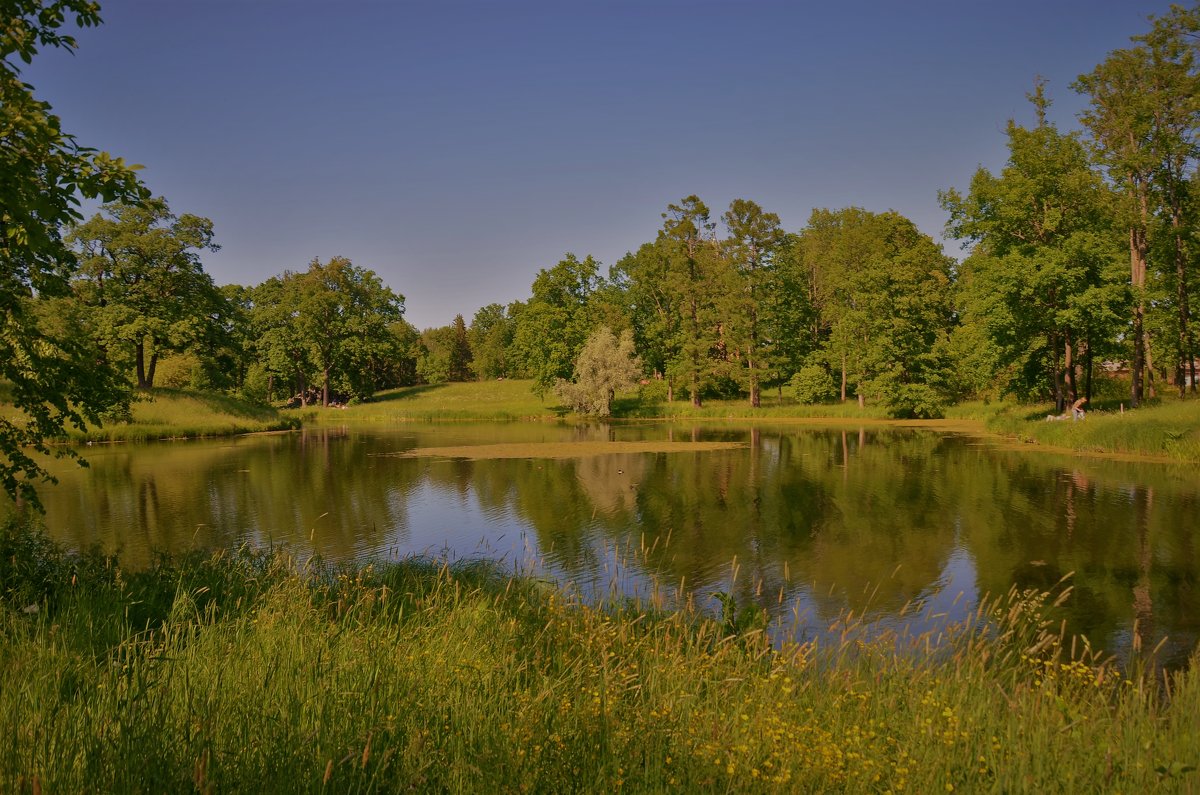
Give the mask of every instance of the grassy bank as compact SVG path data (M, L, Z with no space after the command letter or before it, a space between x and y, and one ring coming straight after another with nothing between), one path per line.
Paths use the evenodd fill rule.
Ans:
M1119 404L1101 404L1098 410L1088 411L1085 421L1073 422L1069 419L1048 421L1047 417L1055 414L1053 404L1029 406L971 404L957 408L957 412L983 420L989 430L1032 444L1085 452L1154 457L1182 461L1200 461L1200 399L1181 400L1168 398L1159 403L1132 410L1121 410Z
M550 419L563 416L568 412L550 392L540 399L532 390L533 382L528 380L504 380L498 381L450 383L397 388L380 392L367 402L336 409L325 409L318 406L285 410L284 414L315 424L352 422L387 423L411 421L433 421L488 420L497 421Z
M36 535L11 526L0 535L0 662L6 677L0 692L0 791L341 791L358 789L452 791L993 791L1195 791L1200 671L1177 674L1166 690L1064 657L1064 647L1039 618L1043 596L1015 593L982 609L940 654L898 653L896 639L774 649L760 636L685 611L651 612L630 604L588 607L534 580L507 578L485 563L449 569L418 561L336 571L269 553L225 553L126 574L112 560L67 557Z
M450 383L400 388L381 392L365 403L337 409L306 408L289 410L284 413L315 423L371 422L552 419L567 416L570 411L549 391L540 399L533 391L533 381L512 379L501 381ZM819 405L806 405L772 393L764 395L761 408L751 408L746 400L710 400L697 410L687 400L665 401L645 401L632 394L618 396L613 406L614 419L769 419L786 418L885 419L888 414L879 406L858 407L855 403Z
M168 389L157 389L140 395L131 406L131 419L126 422L111 422L84 432L73 430L70 437L74 441L139 441L223 436L295 428L300 424L293 418L285 416L273 408L214 393L202 393Z
M68 428L68 440L75 442L141 441L223 436L298 428L298 419L283 414L273 407L260 405L222 394L160 388L147 392L136 393L128 419L107 421L101 426L93 426L83 431L73 427ZM0 391L0 414L18 422L24 416L11 405L3 402L4 395Z

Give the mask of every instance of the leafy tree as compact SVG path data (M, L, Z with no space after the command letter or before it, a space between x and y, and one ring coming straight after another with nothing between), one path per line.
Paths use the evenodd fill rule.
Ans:
M677 356L668 365L668 376L682 380L687 384L692 405L701 406L703 389L710 384L713 376L712 353L719 343L718 334L719 327L715 299L729 284L721 284L723 262L720 258L707 206L695 194L682 199L679 205L671 204L662 216L664 222L657 239L661 252L665 254L666 288L679 319L674 340Z
M473 380L472 361L473 357L466 326L462 315L458 313L455 317L452 325L453 331L448 365L449 369L448 376L450 381L463 382Z
M105 346L132 350L137 384L140 389L152 389L158 360L168 351L181 351L213 332L230 309L199 260L199 251L219 249L213 239L212 221L189 213L176 218L162 198L136 205L116 203L105 205L104 212L73 229L68 239L78 250L81 266L76 292L92 310L97 333Z
M311 351L312 359L322 378L322 406L329 406L333 382L337 379L357 398L369 397L376 386L368 376L375 368L375 363L389 355L393 339L389 326L400 319L404 311L403 298L384 285L374 271L354 266L347 258L335 256L324 264L315 258L310 264L308 271L298 276L298 303L293 310L298 314L299 328Z
M668 276L670 263L667 246L657 242L643 244L635 253L628 253L611 269L610 282L620 288L625 296L629 321L632 327L636 348L641 351L644 363L649 372L658 377L665 375L669 365L678 355L678 331L680 319ZM667 378L668 400L673 400L673 386Z
M590 297L600 284L599 263L589 256L581 260L569 252L554 268L539 270L532 286L532 296L515 317L512 352L535 382L535 389L539 394L552 387L558 379L570 376L575 359L583 345L592 326L589 310Z
M730 233L725 248L739 278L737 287L731 296L730 316L739 346L745 357L745 382L748 388L750 406L760 407L760 385L763 373L770 365L774 333L764 321L772 316L764 311L765 301L779 286L774 277L775 256L786 239L777 214L764 212L755 202L736 198L722 217Z
M601 326L590 334L575 363L575 377L572 383L561 378L555 385L555 394L579 413L600 416L609 416L616 392L635 388L641 373L641 363L636 354L631 330L624 330L619 338L606 326Z
M854 385L861 406L869 397L880 400L894 416L937 416L949 391L948 331L951 323L950 262L934 241L919 231L911 221L893 212L874 214L856 207L837 211L815 210L799 241L804 268L809 272L821 357L829 368L841 374L841 398L845 401L848 385Z
M474 360L474 369L480 379L491 379L509 376L508 350L512 340L514 323L503 305L494 303L481 308L475 313L468 331L468 337Z
M962 314L966 329L982 328L998 352L996 365L1009 372L1007 388L1019 394L1052 393L1060 411L1079 395L1076 374L1082 350L1090 363L1094 350L1115 332L1125 297L1118 274L1119 258L1108 212L1109 194L1092 168L1086 151L1076 136L1061 133L1046 121L1047 101L1040 81L1032 98L1039 123L1030 130L1009 121L1009 160L999 177L982 168L975 174L967 197L953 190L941 194L942 204L952 215L947 229L954 236L978 244L966 267L970 277L962 279Z
M299 317L301 298L300 274L286 272L280 276L272 277L250 291L249 323L257 365L266 375L265 391L269 400L275 395L277 380L284 380L291 385L290 395L299 395L303 405L307 405L308 385L313 369L310 347Z
M8 0L0 11L0 379L8 383L8 397L21 417L0 417L0 480L6 493L37 503L32 481L52 479L31 453L48 454L45 439L60 436L68 424L83 428L86 422L98 423L103 412L126 401L127 393L71 313L60 302L67 293L77 262L62 236L62 228L83 218L78 208L80 197L136 202L149 197L130 167L119 159L83 146L62 130L60 120L23 79L18 61L28 65L42 47L75 49L75 39L61 29L70 15L81 28L100 24L99 7L88 0ZM59 447L54 454L79 458L71 449Z
M1119 208L1123 226L1128 230L1133 307L1131 337L1133 342L1131 403L1138 406L1147 391L1153 397L1153 357L1145 315L1155 307L1150 295L1151 249L1165 250L1154 244L1156 214L1166 216L1173 250L1168 259L1173 265L1159 269L1175 287L1174 297L1159 304L1174 304L1176 320L1176 378L1182 386L1184 364L1190 368L1194 347L1190 326L1188 260L1185 213L1189 171L1194 171L1200 118L1200 84L1195 57L1200 28L1200 11L1174 6L1168 14L1157 19L1151 32L1135 39L1134 47L1114 51L1092 71L1079 77L1072 86L1089 97L1090 107L1079 117L1089 132L1111 182L1119 187L1123 200Z

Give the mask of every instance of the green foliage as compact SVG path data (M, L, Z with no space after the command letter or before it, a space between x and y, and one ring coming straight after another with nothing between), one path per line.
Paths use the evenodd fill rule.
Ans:
M473 368L480 379L486 380L510 376L509 349L512 342L514 329L514 320L503 305L495 303L479 309L474 316L468 331L468 336L474 362Z
M999 177L981 168L973 178L968 196L950 190L941 195L943 205L950 213L949 233L977 244L960 275L959 307L966 334L988 345L974 363L992 367L991 377L1000 381L1002 391L1025 397L1055 395L1061 407L1075 398L1075 361L1087 347L1104 351L1105 341L1115 337L1125 305L1119 238L1114 233L1108 209L1111 197L1092 167L1086 149L1075 135L1063 134L1043 119L1047 102L1038 87L1034 100L1039 116L1039 126L1029 130L1009 121L1009 160Z
M856 207L837 211L815 210L807 228L800 235L794 255L808 280L817 348L816 356L850 385L861 399L876 399L906 415L913 395L945 395L949 389L948 337L952 318L950 261L929 237L920 233L911 221L893 212L874 214ZM928 390L909 390L913 385L923 385Z
M138 201L148 197L131 168L119 159L83 146L62 130L60 120L23 79L18 61L29 65L41 47L74 49L76 40L62 29L69 17L82 28L100 24L97 4L83 0L10 0L0 11L0 247L0 380L10 383L8 394L18 416L0 416L0 483L6 493L37 503L33 482L50 479L35 455L50 454L44 440L60 436L66 428L98 421L104 412L128 399L125 389L89 336L81 333L83 322L70 307L54 302L66 296L77 262L62 236L62 228L81 219L79 198ZM76 457L75 452L59 447L54 454Z
M532 296L515 315L511 352L522 372L535 380L534 389L542 394L559 380L570 377L576 358L592 327L589 303L592 295L600 284L599 263L589 256L581 260L569 252L554 268L540 270L532 286Z
M96 337L107 349L126 350L135 365L138 388L153 388L157 363L165 351L181 352L212 333L232 311L203 268L198 252L217 249L210 220L189 214L174 216L163 198L140 204L109 204L89 221L75 227L67 238L79 254L81 266L74 290L88 310Z
M830 373L827 368L819 364L809 364L804 366L792 376L790 383L795 399L801 403L810 404L830 403L838 397L837 388Z
M602 326L590 334L575 363L575 377L573 383L559 379L555 386L555 394L574 410L582 414L605 417L611 414L612 403L617 391L626 391L634 388L641 373L641 363L636 354L631 330L625 330L618 338L608 327Z
M309 383L320 381L322 405L329 405L336 389L353 399L364 399L389 378L406 354L404 347L406 326L397 327L404 310L404 298L387 287L373 271L355 266L347 258L333 257L327 264L314 259L305 273L286 272L253 289L249 315L259 359L269 374L290 380L306 403Z

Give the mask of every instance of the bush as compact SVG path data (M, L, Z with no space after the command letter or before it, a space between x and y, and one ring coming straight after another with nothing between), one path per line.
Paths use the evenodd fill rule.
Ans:
M828 403L838 398L838 391L831 375L824 367L814 364L804 365L792 378L790 384L797 401L807 404Z
M940 392L925 384L898 384L890 392L886 393L882 401L887 409L890 416L900 419L936 419L944 416L945 408L944 399Z

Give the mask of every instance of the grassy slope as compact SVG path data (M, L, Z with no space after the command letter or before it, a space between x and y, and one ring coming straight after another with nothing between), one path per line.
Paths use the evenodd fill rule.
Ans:
M400 388L379 393L369 402L343 409L321 409L317 407L290 410L293 415L318 422L342 422L347 421L390 422L416 420L494 420L545 419L566 416L569 412L550 392L540 399L533 391L533 381L512 379L503 381L454 383ZM695 410L687 401L641 403L635 396L618 396L613 408L615 418L692 419L786 418L883 419L887 415L878 407L859 408L853 403L845 404L809 406L785 398L781 404L774 394L765 397L761 409L752 409L746 400L706 401L704 407Z
M67 559L38 537L12 527L0 532L0 724L8 728L0 750L0 791L288 791L352 790L491 791L894 791L1101 792L1188 791L1197 785L1195 717L1200 709L1200 669L1174 676L1169 693L1063 657L1057 637L1041 632L1039 595L1013 594L980 612L997 633L959 632L945 655L897 654L893 640L774 650L757 633L737 634L690 611L650 613L633 605L590 608L528 579L507 579L485 565L452 570L416 561L333 573L268 554L225 554L127 575L106 561Z
M71 441L140 441L156 439L230 435L298 427L295 419L284 416L274 408L251 403L220 394L156 388L149 394L140 394L131 407L132 420L128 422L109 422L100 427L90 427L85 433L74 428L68 429ZM10 405L0 404L0 414L18 421L20 414Z
M567 413L551 393L540 399L532 390L533 382L526 380L453 383L416 386L383 391L377 394L368 402L339 409L324 409L317 407L289 410L284 413L301 418L306 422L328 423L354 422L397 422L419 420L511 420L556 418Z
M1163 458L1182 461L1200 461L1200 399L1180 400L1167 398L1159 404L1122 412L1118 406L1103 405L1100 410L1090 411L1083 422L1047 421L1047 416L1054 413L1053 405L1026 406L969 404L955 409L953 414L984 420L988 429L1029 443L1070 450Z
M296 421L273 408L214 393L202 393L169 389L156 389L132 404L132 420L127 423L110 423L83 433L72 431L72 440L123 441L139 441L156 439L222 436L298 427Z

